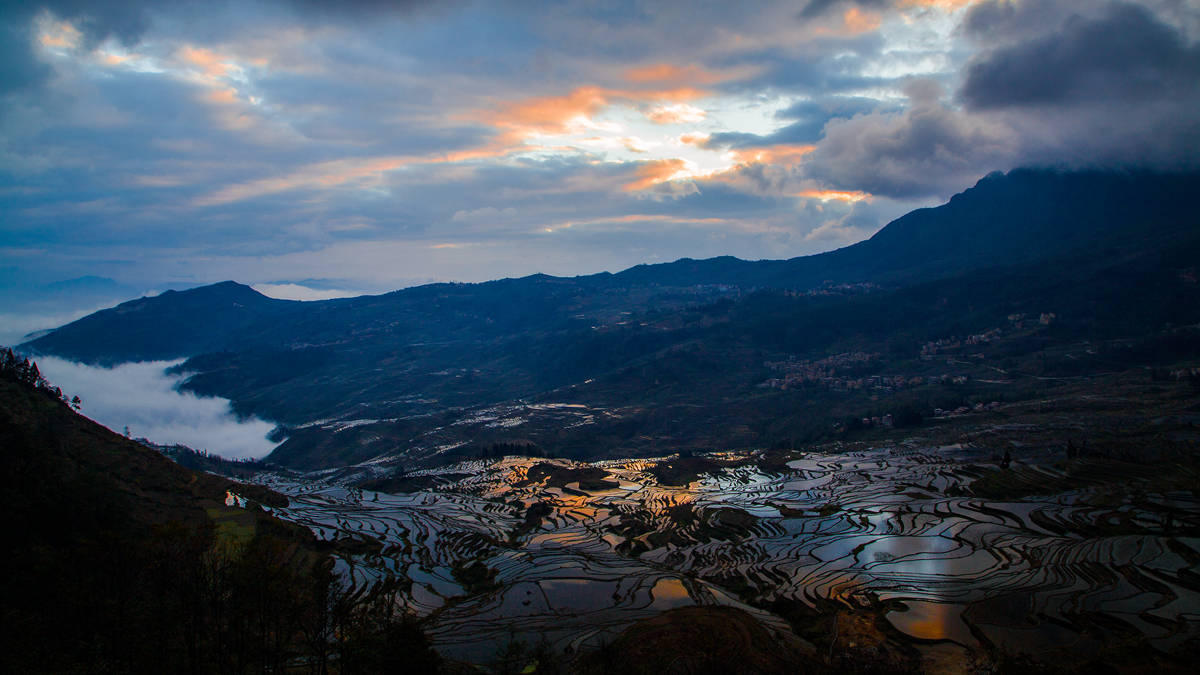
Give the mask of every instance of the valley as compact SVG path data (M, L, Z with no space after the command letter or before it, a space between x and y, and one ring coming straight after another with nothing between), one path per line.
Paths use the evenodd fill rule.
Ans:
M264 472L253 479L289 497L289 506L271 511L354 553L342 555L338 566L361 588L400 578L405 608L423 618L434 646L448 658L486 665L514 644L538 645L570 663L611 643L632 626L665 610L689 606L734 608L745 612L790 649L817 663L853 662L861 667L924 669L934 657L974 668L1023 662L1061 668L1096 656L1117 665L1148 657L1165 669L1181 668L1199 637L1200 508L1194 490L1200 469L1189 449L1195 423L1187 385L1164 386L1159 393L1115 385L1107 402L1087 397L1002 406L971 418L961 415L910 433L882 432L877 439L816 444L803 450L732 452L581 462L514 456L470 461L406 473L405 483L335 479ZM1137 429L1139 420L1155 432L1122 446L1142 451L1138 461L1105 450L1104 426ZM1121 418L1120 396L1155 402L1157 418ZM1097 439L1078 456L1068 456L1071 436ZM841 638L829 629L841 621L867 634Z
M1200 0L790 0L748 3L641 0L498 2L251 0L244 2L6 2L0 26L0 501L9 515L0 567L0 673L251 675L1191 675L1200 665Z
M172 358L181 391L229 399L234 415L272 420L270 455L242 463L177 445L146 443L191 470L227 475L279 498L254 506L312 536L346 604L374 616L362 630L368 645L400 615L408 638L433 645L446 672L718 672L753 656L756 672L1089 672L1103 664L1125 671L1187 672L1200 651L1200 288L1195 280L1200 238L1190 204L1198 176L1018 170L989 176L939 208L913 211L854 247L788 261L685 260L584 277L533 276L476 284L432 284L375 296L306 302L274 300L232 281L130 301L30 339L21 351L103 365ZM1141 212L1116 195L1141 191L1156 197Z

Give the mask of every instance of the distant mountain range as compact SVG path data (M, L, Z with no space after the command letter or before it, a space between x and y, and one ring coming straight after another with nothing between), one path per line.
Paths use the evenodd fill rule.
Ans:
M476 284L432 284L375 296L304 303L271 299L233 281L139 299L85 317L20 346L22 350L97 363L187 357L188 389L231 398L239 412L275 419L288 439L269 459L298 468L334 467L363 462L429 463L516 446L567 456L590 457L777 443L821 433L866 413L911 407L919 415L940 400L982 395L922 385L864 394L838 383L859 377L958 377L950 359L929 359L929 344L997 331L978 348L1014 367L1045 368L1047 349L1092 340L1149 340L1200 321L1194 262L1200 249L1200 223L1193 195L1200 194L1200 174L1115 173L1020 170L988 176L941 207L917 210L895 220L865 242L823 254L778 261L746 261L729 257L637 266L616 274L561 278L541 275ZM1063 369L1081 362L1063 357Z

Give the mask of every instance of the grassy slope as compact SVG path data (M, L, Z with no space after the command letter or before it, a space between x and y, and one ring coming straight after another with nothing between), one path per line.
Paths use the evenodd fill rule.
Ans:
M215 623L202 630L199 624L210 620L198 607L202 583L216 575L255 575L256 564L294 582L308 578L321 558L308 531L275 519L256 507L244 509L224 506L226 489L265 503L281 503L282 495L180 467L157 452L119 436L70 410L67 405L44 391L8 380L0 380L0 503L5 504L9 554L4 555L0 594L4 597L4 625L0 658L9 672L68 672L93 669L135 670L179 664L189 658L214 665L224 657L198 652L207 634L223 640L235 626ZM229 647L228 653L247 655L254 650L246 648ZM278 598L302 592L279 589ZM244 616L231 603L228 616Z

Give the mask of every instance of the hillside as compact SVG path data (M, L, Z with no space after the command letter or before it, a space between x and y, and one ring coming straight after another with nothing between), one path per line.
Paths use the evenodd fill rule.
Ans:
M244 484L183 468L156 451L118 435L77 414L46 385L37 386L7 369L0 373L0 496L11 517L0 582L5 630L0 638L0 670L7 672L243 672L280 669L286 661L307 653L325 659L327 651L349 646L348 654L362 656L370 650L324 641L324 628L311 634L318 641L304 644L304 632L326 621L326 603L342 593L329 573L331 544L318 544L308 529L274 518L259 505L286 506L288 499L261 486ZM404 629L401 648L419 648L410 629ZM240 496L242 503L226 504L228 491ZM375 631L379 626L364 624L357 631ZM360 611L347 602L348 617Z
M237 411L277 421L288 438L270 460L296 469L337 467L382 457L417 466L520 446L567 457L635 456L677 448L754 447L824 437L850 420L896 414L912 420L983 397L1032 397L1057 376L1084 377L1108 367L1095 351L1119 351L1119 366L1161 367L1196 355L1181 327L1200 323L1194 260L1200 249L1200 226L1188 199L1200 189L1199 175L1076 173L1023 170L990 175L943 206L915 211L891 223L869 240L834 252L784 261L688 260L587 277L559 278L542 275L477 284L433 284L377 296L309 303L276 302L232 282L138 301L92 315L23 346L33 351L106 362L162 356L191 356L178 370L191 374L187 389L230 398ZM997 379L1006 385L964 387L953 383L994 379L997 371L1022 374Z
M962 272L996 266L1013 266L1086 253L1097 255L1117 250L1134 251L1155 248L1194 231L1197 226L1192 196L1200 186L1200 174L1178 174L1083 172L1067 173L1044 170L1020 169L1004 174L996 171L941 206L913 211L889 223L869 239L835 251L780 261L745 261L730 257L638 266L615 275L613 280L627 283L688 284L721 283L747 287L805 289L827 283L873 283L896 286L948 277Z
M476 339L526 328L549 328L572 317L606 321L652 304L666 308L692 305L731 294L726 285L744 291L767 288L806 290L828 284L864 283L895 286L949 277L972 270L1025 264L1068 256L1098 257L1157 248L1195 233L1197 224L1191 196L1200 190L1200 174L1106 173L1067 173L1027 169L989 175L942 206L914 211L886 225L870 239L835 251L781 261L746 261L730 257L637 266L619 273L567 278L540 275L476 284L432 284L377 296L304 303L271 299L232 281L135 300L89 315L21 346L26 350L89 362L114 362L171 358L256 346L289 348L361 340L385 329L397 334L420 328L413 324L433 322L427 333L440 339L468 329Z
M171 359L218 349L236 340L242 332L257 324L299 308L300 302L269 299L246 286L230 281L183 291L169 290L157 296L132 300L87 316L35 339L27 344L38 352L57 355L84 362L109 364L127 361Z

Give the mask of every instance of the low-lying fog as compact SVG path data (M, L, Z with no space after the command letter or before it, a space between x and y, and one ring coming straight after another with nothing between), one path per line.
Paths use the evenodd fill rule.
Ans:
M165 370L181 361L159 361L124 364L111 368L91 366L53 357L38 357L36 361L42 373L53 385L61 388L68 398L78 395L83 401L81 413L121 434L127 425L132 437L143 437L160 444L179 443L228 458L260 458L269 453L275 444L265 438L275 425L257 418L239 421L233 413L228 399L204 397L176 390L177 385L184 377L166 375Z

